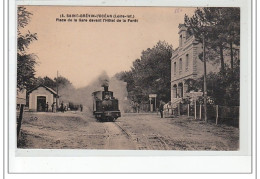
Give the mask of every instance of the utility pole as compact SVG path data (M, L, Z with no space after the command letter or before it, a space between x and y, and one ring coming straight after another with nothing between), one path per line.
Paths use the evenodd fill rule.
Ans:
M204 70L204 108L205 120L207 123L207 90L206 75L206 66L205 51L205 36L203 33L203 54Z

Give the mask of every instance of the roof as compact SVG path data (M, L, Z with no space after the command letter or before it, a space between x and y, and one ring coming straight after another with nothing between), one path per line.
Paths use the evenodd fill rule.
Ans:
M28 91L28 94L37 89L40 87L42 87L49 91L56 96L58 96L56 91L51 88L44 85L40 85Z

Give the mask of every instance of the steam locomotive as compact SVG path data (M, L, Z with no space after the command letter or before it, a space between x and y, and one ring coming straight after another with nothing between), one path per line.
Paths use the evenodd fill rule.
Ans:
M100 121L114 121L119 117L121 117L121 114L118 105L118 101L114 96L113 98L113 93L112 91L108 91L108 86L102 86L104 87L104 91L96 91L92 93L93 99L93 114L99 122Z

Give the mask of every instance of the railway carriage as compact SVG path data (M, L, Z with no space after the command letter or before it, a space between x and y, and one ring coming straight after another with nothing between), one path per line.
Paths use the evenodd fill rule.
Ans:
M119 109L119 107L118 100L113 96L113 92L112 91L108 91L108 86L102 86L104 87L104 91L96 91L92 93L93 99L93 114L96 118L97 120L102 121L114 121L119 117L121 117L121 113Z

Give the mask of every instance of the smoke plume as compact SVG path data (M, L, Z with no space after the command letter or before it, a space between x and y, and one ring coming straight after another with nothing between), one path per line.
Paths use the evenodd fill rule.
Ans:
M110 78L104 70L96 79L95 79L87 86L79 89L65 88L61 89L60 95L61 93L62 95L60 99L64 101L64 103L72 102L75 104L82 104L83 106L83 110L92 113L93 105L93 100L92 93L96 91L102 91L104 90L103 86L109 86L108 89L109 91L113 91L114 95L114 97L118 99L119 103L119 108L121 112L126 112L130 111L130 103L127 99L127 95L128 95L126 87L126 83L120 80L119 80L115 77Z

